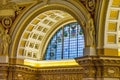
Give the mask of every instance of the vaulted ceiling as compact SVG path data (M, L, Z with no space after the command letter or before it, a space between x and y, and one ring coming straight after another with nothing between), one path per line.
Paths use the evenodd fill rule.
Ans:
M55 26L59 28L61 28L55 25L62 22L64 22L64 24L65 24L64 20L68 20L67 21L66 23L70 23L72 21L76 21L71 15L63 11L57 10L49 10L51 11L47 11L41 14L36 17L29 23L24 31L24 33L23 33L21 38L20 41L18 48L18 57L23 56L27 58L38 59L40 58L41 48L41 44L43 41L45 36L47 36L50 31L50 30L54 31ZM62 27L63 24L59 25Z

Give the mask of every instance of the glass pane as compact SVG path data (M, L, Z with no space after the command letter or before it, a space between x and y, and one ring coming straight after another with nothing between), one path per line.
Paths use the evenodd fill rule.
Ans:
M84 40L83 30L82 29L78 23L74 22L75 23L71 23L64 26L57 31L51 39L46 50L45 56L45 60L53 60L68 59L78 57L83 56Z
M78 25L78 56L83 56L83 52L84 44L84 37L82 27L81 29L80 25Z
M57 60L61 59L62 49L62 29L60 29L57 33L57 45L56 58Z
M68 59L69 49L69 37L70 33L69 35L69 29L70 29L68 25L67 24L64 28L64 46L63 50L64 48L63 53L63 57L64 59Z
M70 42L70 47L69 58L73 58L77 57L77 27L76 23L72 23L70 26L70 35L71 33Z

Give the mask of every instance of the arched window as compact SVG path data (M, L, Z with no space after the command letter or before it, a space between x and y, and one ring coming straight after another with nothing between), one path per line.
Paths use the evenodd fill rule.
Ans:
M84 37L82 29L78 23L77 22L73 22L73 23L68 24L59 29L54 35L51 39L47 47L44 59L47 60L56 60L65 59L69 59L77 57L83 56L84 41Z

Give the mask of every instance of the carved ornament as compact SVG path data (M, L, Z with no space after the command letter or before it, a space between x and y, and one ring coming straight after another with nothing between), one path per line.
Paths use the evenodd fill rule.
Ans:
M12 18L10 17L3 17L2 21L2 25L7 29L9 29L12 24Z
M91 14L93 17L95 13L96 4L96 0L79 0L85 7Z

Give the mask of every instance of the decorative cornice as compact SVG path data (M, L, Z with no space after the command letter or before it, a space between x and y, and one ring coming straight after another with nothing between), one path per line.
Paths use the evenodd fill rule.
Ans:
M120 57L105 56L85 56L87 57L77 58L76 60L79 64L80 65L84 68L83 70L84 74L83 72L83 77L87 78L86 77L92 78L91 77L93 77L93 78L104 77L108 78L111 77L115 78L119 77L119 73L120 63Z
M113 65L113 64L119 64L120 63L120 57L117 56L115 57L115 56L85 56L86 57L76 58L76 60L80 64L88 65L88 64L84 64L84 63L89 63L90 64L94 62L96 65L97 63L101 63L101 65ZM99 65L100 65L100 64Z
M23 65L14 65L8 64L10 65L6 64L0 64L0 75L1 73L0 78L1 80L1 77L5 77L2 79L6 79L9 78L11 80L16 79L18 80L22 78L22 80L29 80L27 79L31 80L35 79L34 80L40 79L45 80L43 79L48 80L57 80L58 76L59 77L64 80L65 77L67 80L69 80L71 78L78 80L81 80L82 76L82 68L78 66L76 67L63 67L59 68L61 67L57 67L51 68L52 67L46 68L38 68L40 69L32 67ZM3 72L4 70L4 74ZM5 75L7 76L4 76ZM45 76L47 77L44 77Z
M11 80L15 78L18 79L20 79L20 76L22 76L23 80L26 78L30 80L35 79L42 79L49 80L47 79L53 80L57 80L57 78L59 78L63 80L73 80L71 79L76 80L81 80L83 78L91 78L95 79L100 78L120 78L119 74L120 72L120 57L103 56L99 57L101 56L85 56L87 57L76 58L76 61L81 65L79 66L73 66L57 67L50 67L38 68L22 65L3 64L0 64L0 75L1 73L0 77L7 77L8 75L9 79L11 74L13 75L17 75L11 78Z

